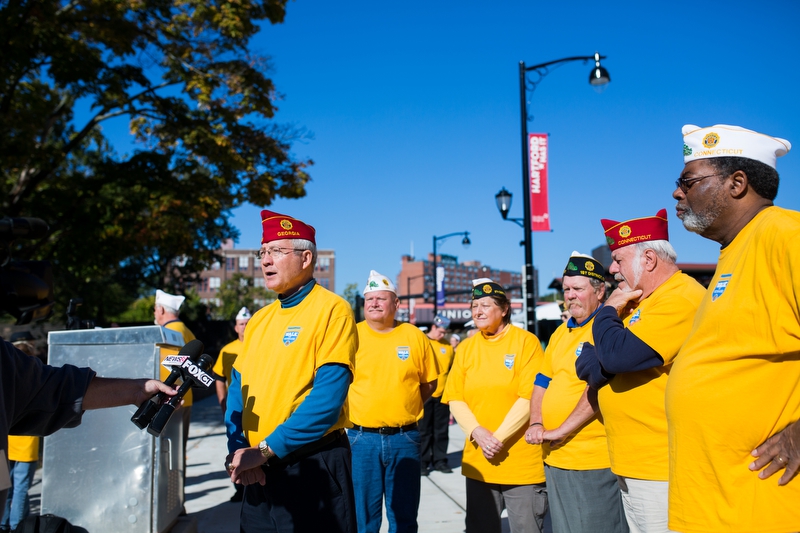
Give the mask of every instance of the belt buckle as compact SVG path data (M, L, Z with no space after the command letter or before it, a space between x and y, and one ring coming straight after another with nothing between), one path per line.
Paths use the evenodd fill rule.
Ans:
M393 428L385 427L381 427L379 428L378 429L378 433L382 435L390 435L392 434L391 431Z

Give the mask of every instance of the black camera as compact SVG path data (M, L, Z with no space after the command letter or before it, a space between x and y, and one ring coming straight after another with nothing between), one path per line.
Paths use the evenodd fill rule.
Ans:
M49 318L53 314L54 303L52 267L48 261L13 261L11 252L12 242L16 239L38 239L46 236L49 229L47 224L42 219L25 217L2 217L0 221L0 308L17 319L16 325L21 325Z

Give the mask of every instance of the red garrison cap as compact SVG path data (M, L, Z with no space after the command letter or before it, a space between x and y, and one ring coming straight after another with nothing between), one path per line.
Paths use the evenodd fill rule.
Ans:
M288 239L303 239L308 240L315 244L315 231L314 227L290 216L281 214L266 210L261 210L262 226L262 244L277 240Z
M668 240L668 225L666 209L662 209L654 216L633 219L622 222L606 219L600 219L605 232L606 239L611 251L640 242L659 240Z

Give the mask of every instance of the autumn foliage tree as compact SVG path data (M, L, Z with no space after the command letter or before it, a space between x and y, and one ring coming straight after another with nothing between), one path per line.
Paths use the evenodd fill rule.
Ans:
M286 0L0 0L0 215L40 217L51 225L47 238L36 242L18 242L17 256L53 261L57 299L62 303L75 295L85 298L84 313L100 320L118 313L140 294L161 287L182 291L213 258L222 241L237 236L229 221L230 210L246 201L265 207L277 197L303 197L310 161L296 159L290 152L291 143L305 133L273 122L277 93L268 75L268 59L253 54L247 49L261 22L280 23L284 18ZM111 119L126 120L137 144L131 155L119 155L100 128Z

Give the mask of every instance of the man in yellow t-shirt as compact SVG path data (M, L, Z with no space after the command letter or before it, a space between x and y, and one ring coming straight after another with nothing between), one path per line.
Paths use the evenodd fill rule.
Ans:
M678 216L688 230L721 244L718 266L674 367L665 393L670 439L670 528L689 533L742 532L800 532L800 479L795 478L800 466L800 278L800 213L772 205L778 190L777 158L786 154L791 146L788 141L735 126L719 125L705 128L689 125L683 127L685 165L673 191Z
M354 372L354 360L358 342L353 311L347 302L315 282L313 275L317 257L316 229L292 216L262 210L262 246L258 254L266 287L278 293L278 300L256 312L248 323L242 351L234 363L227 401L226 420L229 454L226 459L232 482L246 485L239 521L241 533L276 531L298 533L356 533L350 446L344 431L349 419L346 397Z
M385 495L389 531L400 533L417 532L417 516L420 494L420 439L417 423L425 402L436 388L438 372L435 354L425 335L413 325L394 322L399 302L394 284L387 278L372 269L364 293L365 320L357 325L359 344L355 364L355 372L348 396L352 429L347 430L353 454L352 463L358 533L379 533L382 517L382 501Z
M216 391L218 400L224 417L226 409L228 390L231 380L233 364L243 348L244 332L247 324L251 317L251 313L246 307L242 307L236 315L234 329L238 337L223 347L220 351L212 370L221 379L217 379L216 384ZM233 502L240 502L243 498L243 485L239 484L234 484L236 492L229 500Z
M449 318L437 315L427 335L436 357L439 370L436 389L424 405L424 413L419 423L420 429L421 449L420 453L421 465L421 473L424 477L429 474L429 463L432 469L444 473L452 473L452 469L448 466L447 454L450 414L449 405L441 403L441 397L445 388L446 380L453 362L454 350L450 344L442 340L450 323Z
M575 360L581 353L584 343L593 343L592 324L605 296L605 267L591 256L575 252L571 254L562 277L565 306L572 317L557 328L551 337L545 353L543 365L536 378L530 404L530 425L525 436L529 444L542 446L546 474L549 509L554 531L576 533L627 533L628 529L616 476L611 472L605 428L602 421L595 413L597 393L576 375Z
M170 294L158 289L156 293L154 312L155 323L167 329L179 332L183 337L184 344L196 339L191 331L179 318L180 309L185 299L184 296ZM185 457L189 434L189 430L191 418L191 408L193 404L193 395L190 388L185 395L181 408L183 424L183 448ZM160 370L160 377L163 382L169 376L169 372L163 365ZM177 351L162 349L160 354L164 357L177 354Z
M601 220L613 259L609 271L620 284L595 316L592 330L594 345L586 343L576 362L577 374L598 391L598 403L607 433L611 469L618 477L627 521L632 532L659 533L668 532L668 433L664 402L664 395L673 361L689 332L697 308L705 292L700 284L677 268L675 250L669 242L666 210L662 209L654 216L625 221Z

